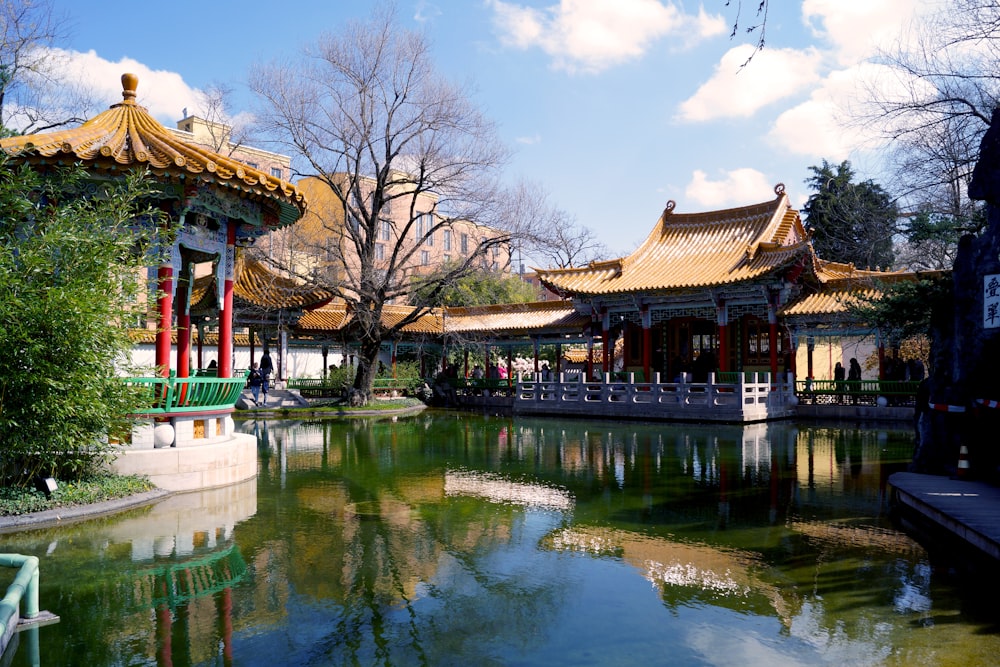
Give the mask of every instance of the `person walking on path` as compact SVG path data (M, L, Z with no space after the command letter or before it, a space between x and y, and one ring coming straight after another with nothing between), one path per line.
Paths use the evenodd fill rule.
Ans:
M253 399L254 404L258 405L259 396L263 381L261 373L256 362L253 362L251 368L248 381ZM265 394L265 402L266 400L266 392Z
M273 363L268 349L265 349L260 361L261 387L263 395L263 404L266 404L270 381L270 377L273 370Z

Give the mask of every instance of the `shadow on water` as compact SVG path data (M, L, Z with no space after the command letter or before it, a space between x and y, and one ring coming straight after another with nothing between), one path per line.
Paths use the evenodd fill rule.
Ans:
M888 475L906 466L913 447L910 432L845 425L757 424L743 427L517 419L430 412L406 418L307 422L243 421L239 427L258 436L259 476L243 486L172 497L153 507L95 521L5 536L5 550L36 554L42 559L42 604L64 620L39 632L44 664L303 665L373 664L582 665L650 664L705 665L738 658L745 665L888 665L975 664L1000 652L996 617L976 592L950 576L948 567L892 523L885 492ZM10 664L29 664L19 650Z

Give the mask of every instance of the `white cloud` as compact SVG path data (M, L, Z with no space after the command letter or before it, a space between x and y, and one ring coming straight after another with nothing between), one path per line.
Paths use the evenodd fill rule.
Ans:
M74 83L89 92L90 97L103 105L102 110L122 100L121 74L134 72L138 77L137 102L146 108L158 120L165 125L173 126L181 117L184 107L192 114L199 109L200 92L186 84L180 74L162 70L153 70L132 58L124 58L116 62L109 61L98 56L95 51L81 52L54 49L55 55L65 60L65 80Z
M515 139L516 143L524 145L535 145L541 143L542 140L540 135L536 134L531 136L520 136Z
M719 180L710 180L708 174L701 170L695 170L692 174L692 179L685 189L685 196L708 209L715 209L744 204L760 202L773 198L774 186L763 173L751 168L739 168L734 170L723 172Z
M729 117L749 117L766 105L795 94L800 94L820 80L821 55L817 50L767 49L757 52L749 66L741 67L753 53L754 46L742 45L731 49L724 55L711 78L699 88L693 96L681 103L677 118L683 121L696 122Z
M908 83L900 79L897 72L884 67L868 63L833 72L823 80L821 86L815 89L808 100L787 110L778 116L768 136L770 141L791 153L816 159L823 158L835 161L847 159L856 151L873 149L882 142L879 133L881 128L875 122L859 120L875 112L863 108L867 96L864 91L867 87L876 86L885 94L893 93L902 96Z
M726 32L726 25L722 18L705 14L703 10L697 15L684 14L675 4L658 0L617 0L613 3L602 0L563 0L544 9L537 9L497 0L489 0L488 5L494 10L494 23L500 34L501 43L519 49L540 48L551 57L555 68L575 72L596 73L615 65L641 57L655 40L670 34L678 36L686 46L708 37Z
M871 0L848 2L841 0L804 0L802 4L802 15L804 23L811 29L813 35L828 40L840 65L851 65L870 56L879 48L887 48L900 37L901 29L914 17L921 8L920 0ZM924 9L933 4L924 2Z

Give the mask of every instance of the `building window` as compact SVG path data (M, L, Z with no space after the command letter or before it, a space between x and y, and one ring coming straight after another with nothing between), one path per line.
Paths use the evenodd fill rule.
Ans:
M391 232L391 225L390 221L386 220L381 220L381 241L389 241Z
M444 251L451 251L451 230L446 229L443 231L443 235Z
M468 234L462 233L460 239L460 249L463 254L468 254Z
M451 260L451 255L449 254L444 254L443 256L443 260L446 264L450 262Z
M419 215L416 220L416 224L415 231L417 242L421 239L424 233L424 219L423 215Z
M375 260L385 260L385 246L380 243L375 245Z
M279 167L271 167L270 172L273 177L279 178L283 178L283 170Z
M253 162L246 162L247 166L248 166L254 169L258 169L258 164Z
M421 260L421 264L425 266L429 265L430 261L430 254L427 250L421 252L420 256Z
M747 363L762 365L770 362L770 351L769 326L768 321L747 316L745 328L746 333L745 352Z
M433 232L429 232L426 239L426 244L430 246L434 246L434 236Z

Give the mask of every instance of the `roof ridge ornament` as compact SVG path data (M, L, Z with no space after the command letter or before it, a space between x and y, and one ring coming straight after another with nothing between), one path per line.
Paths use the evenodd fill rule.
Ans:
M781 197L785 192L785 184L780 182L775 185L774 190L776 196Z
M673 200L668 200L665 206L664 213L672 213L676 206L676 202Z
M122 94L123 98L123 104L131 105L135 105L136 92L138 83L138 76L133 73L125 73L121 75L121 79L123 90Z

